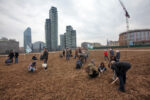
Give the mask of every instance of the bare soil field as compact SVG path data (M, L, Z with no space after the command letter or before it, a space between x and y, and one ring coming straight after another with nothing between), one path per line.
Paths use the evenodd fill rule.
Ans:
M27 66L32 62L31 57L32 59L33 54L21 55L19 57L19 64L13 64L8 66L3 63L7 57L3 56L0 56L0 100L150 100L150 48L141 48L148 51L135 51L125 51L125 48L121 53L121 61L129 61L132 65L131 69L127 73L126 93L118 92L119 85L119 81L111 86L112 77L113 73L112 70L107 67L107 62L105 62L107 69L105 73L99 77L92 79L90 79L85 71L85 69L92 58L94 58L97 66L101 61L104 61L103 50L90 51L90 54L86 64L83 65L82 69L76 70L75 67L76 60L72 58L68 61L65 60L65 58L59 58L59 52L53 53L49 53L48 66L47 72L41 66L43 62L37 59L37 72L33 73L29 73L27 70ZM39 54L35 55L39 58Z

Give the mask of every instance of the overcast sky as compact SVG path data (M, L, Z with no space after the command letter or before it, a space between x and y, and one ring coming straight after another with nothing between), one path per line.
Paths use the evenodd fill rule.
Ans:
M86 41L87 42L98 42L102 44L106 44L107 39L110 40L118 40L119 33L126 31L126 21L125 17L124 12L118 0L0 0L0 37L4 37L11 38L18 40L20 42L20 46L23 46L23 34L24 30L28 27L31 27L32 33L32 42L39 41L44 41L45 43L45 32L44 27L45 23L45 19L49 17L49 9L53 6L57 7L58 13L58 37L65 32L66 26L66 25L70 25L76 30L77 34L77 44L79 47L81 43ZM130 29L145 29L150 28L150 0L122 0L122 1L126 7L131 17L129 21L130 23Z

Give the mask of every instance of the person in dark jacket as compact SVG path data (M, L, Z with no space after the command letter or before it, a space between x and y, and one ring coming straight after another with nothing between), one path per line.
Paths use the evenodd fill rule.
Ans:
M44 48L43 57L44 63L48 64L47 63L48 57L48 52L46 48Z
M126 83L126 73L131 67L130 63L126 62L116 62L112 61L111 64L111 69L114 70L117 77L111 84L115 83L119 78L120 82L120 88L118 89L122 92L125 92L125 87L124 86Z
M15 52L15 64L19 63L18 62L18 59L19 53L17 52Z
M80 57L76 62L76 69L80 69L82 67L82 63Z
M114 57L114 53L113 49L110 49L110 61L112 57L113 55Z
M13 50L11 50L8 56L8 59L4 62L7 64L9 64L13 63L13 59L14 55Z
M119 62L120 60L120 51L118 50L116 50L116 61Z
M65 49L63 49L63 57L65 57Z

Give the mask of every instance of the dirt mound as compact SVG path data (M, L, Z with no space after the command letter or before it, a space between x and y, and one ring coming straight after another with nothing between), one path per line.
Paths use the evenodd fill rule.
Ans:
M81 99L88 100L131 100L129 99L138 100L145 100L150 98L150 51L146 51L144 52L140 51L136 51L132 52L121 51L121 61L128 61L132 64L132 68L127 72L127 76L126 93L122 93L117 90L119 87L119 82L113 85L109 85L112 80L112 76L113 74L111 69L107 68L107 70L104 74L97 78L93 79L89 79L86 72L85 73L85 68L88 63L85 64L84 64L82 69L78 70L75 69L75 64L76 60L72 58L68 61L65 60L65 58L59 58L59 52L55 53L49 53L48 65L48 69L46 72L41 66L43 61L38 60L38 71L34 73L28 73L27 67L31 61L33 54L23 55L19 56L19 64L14 64L7 66L3 63L6 57L0 57L0 100L83 100ZM90 55L87 62L89 62L93 57L97 66L102 60L104 62L103 51L95 50L97 51L90 51ZM39 54L35 55L39 58Z

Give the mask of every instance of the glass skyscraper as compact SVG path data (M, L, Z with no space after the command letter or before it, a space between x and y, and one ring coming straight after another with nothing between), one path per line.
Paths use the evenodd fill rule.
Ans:
M31 28L29 26L24 32L24 49L26 50L28 44L28 47L32 48L32 44L31 33Z

